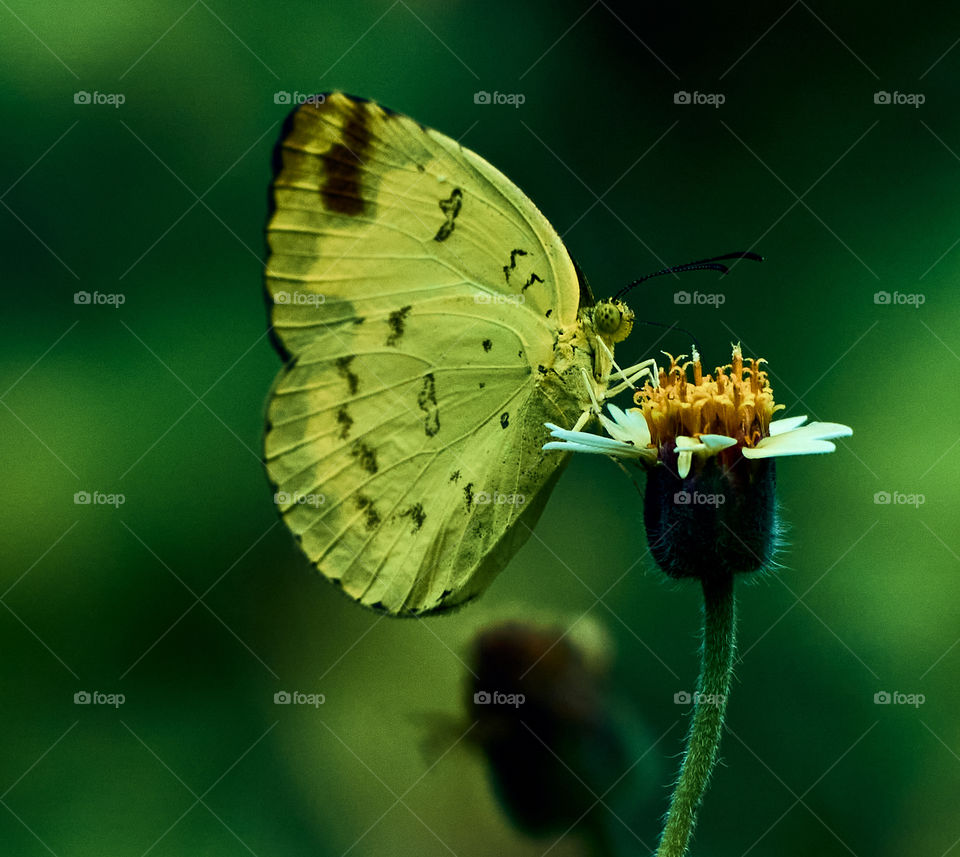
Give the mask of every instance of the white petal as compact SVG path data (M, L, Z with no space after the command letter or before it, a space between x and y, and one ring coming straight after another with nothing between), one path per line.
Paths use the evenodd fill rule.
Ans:
M797 431L811 430L811 433L818 439L830 439L842 437L852 436L853 432L852 428L848 426L836 423L820 422L815 422Z
M626 415L622 409L612 403L608 403L607 408L609 412L618 425L625 427L627 426L627 420Z
M605 454L617 454L631 456L639 454L656 453L652 450L640 450L631 444L587 432L575 431L563 429L551 423L544 423L551 431L551 436L563 442L549 442L543 449L574 449L574 451L587 451Z
M694 451L698 451L701 446L703 446L698 439L687 436L676 436L676 450Z
M644 445L649 444L651 439L648 425L641 409L633 408L624 413L627 422L634 432L639 442L639 438L645 438Z
M541 449L609 455L617 457L634 458L652 457L656 455L655 451L646 449L639 449L634 446L610 439L600 438L605 444L589 445L573 441L554 441L544 444Z
M597 414L602 425L609 435L619 441L626 442L624 443L633 441L632 433L627 428L620 425L602 414Z
M759 445L755 448L743 448L742 453L745 458L752 459L758 459L781 456L834 452L836 445L827 440L813 440L807 439L801 443L795 444L784 443L780 444L769 444L765 446Z
M814 422L777 435L762 439L757 445L757 449L773 443L778 443L788 438L792 439L792 443L801 442L807 440L823 440L852 435L852 429L844 425L833 423Z
M551 436L573 440L578 440L582 437L599 437L585 432L565 429L552 423L547 422L543 424L551 431Z
M807 416L796 416L772 421L769 425L769 432L770 436L776 436L785 432L790 431L802 425L807 420Z
M608 404L607 408L613 418L613 421L603 415L598 415L602 425L611 436L619 440L632 443L639 447L646 447L650 442L650 436L649 431L640 411L635 414L626 413L614 404Z
M544 423L550 430L551 436L558 439L545 444L541 449L574 452L585 452L631 458L656 458L657 454L656 450L641 446L615 438L579 431L566 430L552 423ZM624 431L600 414L600 419L611 426L616 434L624 436Z
M692 450L687 449L680 452L678 456L678 473L681 478L686 478L690 471L692 460Z
M587 446L573 442L567 442L553 441L547 443L542 446L542 450L555 450L567 452L576 452L600 454L607 454L605 450L599 448Z
M736 445L737 441L733 438L724 435L708 434L700 435L699 439L703 445L707 447L711 454L726 448Z
M582 446L599 448L605 450L611 448L625 447L633 449L632 445L623 443L617 440L584 432L577 432L562 430L555 430L551 432L551 436L560 440L576 444Z

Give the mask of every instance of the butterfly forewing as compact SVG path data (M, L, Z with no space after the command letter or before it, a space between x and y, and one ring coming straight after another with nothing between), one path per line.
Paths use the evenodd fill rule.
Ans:
M361 602L395 614L422 613L452 606L478 594L528 536L563 459L542 453L544 420L569 422L580 413L579 398L553 370L558 333L577 324L578 282L574 268L557 235L533 204L498 171L451 139L374 104L334 92L321 103L302 104L291 116L278 148L266 276L273 331L290 362L277 380L268 407L265 459L285 521L316 568Z

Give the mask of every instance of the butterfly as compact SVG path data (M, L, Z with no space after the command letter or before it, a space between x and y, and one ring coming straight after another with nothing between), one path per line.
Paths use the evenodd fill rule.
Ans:
M360 604L393 615L425 615L455 608L480 594L530 535L570 454L543 452L547 422L580 429L612 397L657 371L653 360L620 369L613 348L631 332L635 314L620 300L598 301L554 229L518 187L480 156L439 132L368 100L336 92L312 97L289 114L275 151L265 284L273 341L285 363L270 392L264 442L265 467L282 517L312 565Z

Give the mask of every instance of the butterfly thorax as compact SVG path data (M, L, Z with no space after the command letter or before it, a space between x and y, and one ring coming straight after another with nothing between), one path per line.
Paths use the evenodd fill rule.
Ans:
M576 409L576 415L589 410L595 401L603 402L614 367L613 345L629 336L635 314L622 302L602 301L594 306L581 309L575 325L560 331L554 346L554 362L549 372L541 372L541 382L549 391L551 400L566 399L565 405Z

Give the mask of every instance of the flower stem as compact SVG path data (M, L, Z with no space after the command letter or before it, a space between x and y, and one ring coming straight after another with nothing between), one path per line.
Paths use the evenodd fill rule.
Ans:
M732 574L726 574L717 580L703 579L704 603L704 626L701 673L698 682L694 714L688 737L687 747L666 819L664 830L656 857L683 857L686 853L696 819L696 814L707 786L716 758L721 735L734 658L735 644L735 605Z

